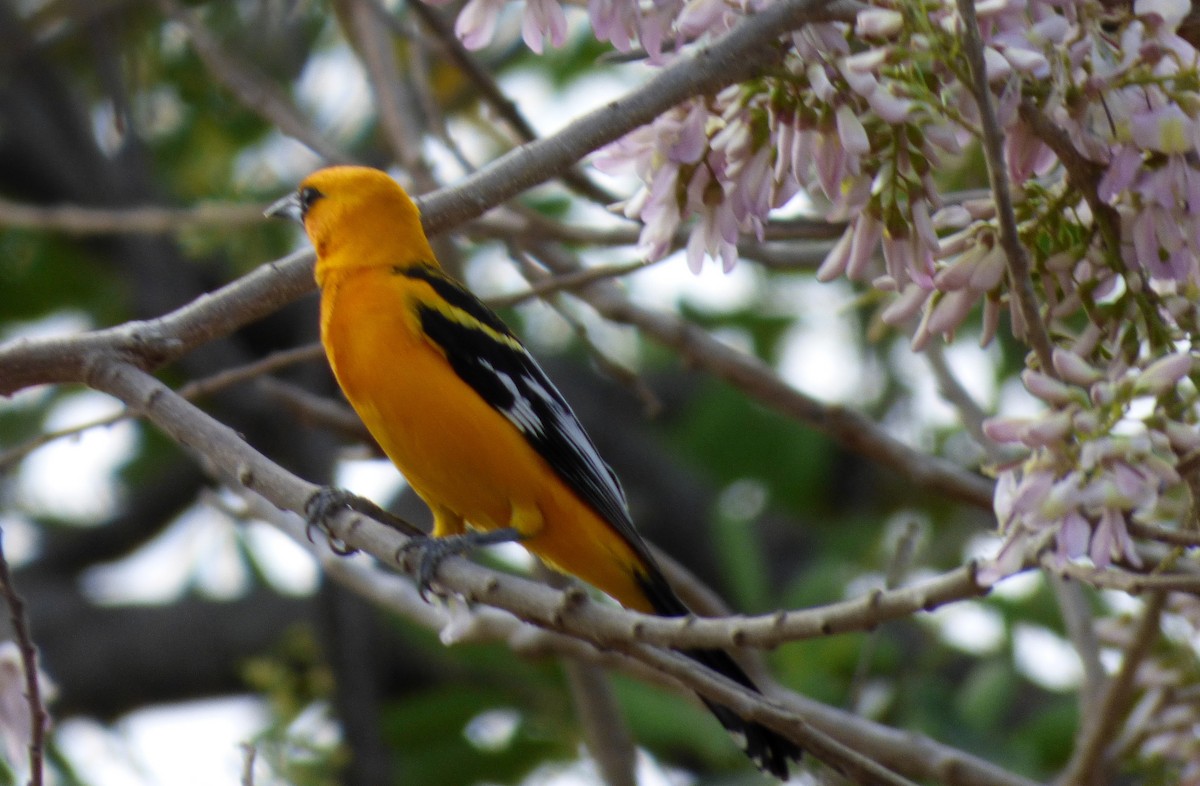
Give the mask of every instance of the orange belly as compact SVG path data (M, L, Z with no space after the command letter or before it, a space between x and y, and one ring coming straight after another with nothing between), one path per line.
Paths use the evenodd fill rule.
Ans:
M516 427L459 378L439 350L420 333L411 298L424 283L380 269L367 269L326 281L322 297L322 336L333 370L346 396L383 450L432 510L451 512L474 528L489 530L512 526L523 534L522 545L557 569L576 576L606 592L626 606L643 611L651 610L634 576L643 568L641 559L622 537L566 485Z

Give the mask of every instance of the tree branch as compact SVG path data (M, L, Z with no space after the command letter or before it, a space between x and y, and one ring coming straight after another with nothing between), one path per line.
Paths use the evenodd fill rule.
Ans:
M728 382L770 408L825 433L848 449L872 459L925 488L986 510L992 507L992 482L966 471L943 459L922 453L902 443L861 413L838 405L827 405L802 393L785 382L764 362L719 341L698 327L669 313L647 309L635 304L609 282L595 282L578 291L578 295L605 317L615 322L635 326L646 336L674 350L688 362ZM555 273L561 275L573 272L574 264L562 254L545 245L538 249L539 258L553 265Z
M598 649L576 638L534 626L500 610L484 605L467 606L452 598L447 605L424 604L412 582L357 560L346 560L305 540L303 521L266 506L261 497L251 494L248 498L255 516L273 522L308 550L321 562L323 572L386 610L397 613L440 634L443 643L502 641L516 653L532 657L554 655L604 665L661 685L679 687L678 682L640 663L607 649ZM936 781L952 786L1036 786L1033 782L919 734L890 728L842 710L793 694L783 694L776 698L809 719L811 723L836 739L911 778ZM561 608L567 603L560 592L552 608ZM465 570L484 570L457 559ZM385 531L369 521L357 526ZM632 614L624 610L611 609L618 614ZM500 582L510 577L498 576Z
M262 218L262 207L257 205L213 202L177 208L151 205L125 208L103 208L74 205L48 206L31 205L0 198L0 226L51 231L69 234L93 235L126 233L155 234L174 233L197 227L215 226L227 229L258 224Z
M973 0L956 0L958 10L963 22L962 41L969 65L972 79L972 91L980 112L984 152L997 213L1000 241L1005 251L1012 294L1016 299L1027 333L1025 337L1033 348L1043 372L1053 376L1057 374L1052 363L1052 346L1039 310L1032 283L1029 256L1021 241L1016 221L1008 173L1003 150L1003 134L997 119L987 76L982 43Z
M712 44L660 71L641 88L581 117L556 134L515 149L469 177L455 189L436 192L420 202L427 230L435 232L478 216L491 207L566 170L580 158L648 122L691 96L708 94L760 72L780 57L779 36L806 24L819 21L850 20L861 6L856 0L782 0L740 21L736 27Z
M194 51L217 82L224 86L248 109L258 114L284 134L295 139L331 163L353 163L353 159L314 129L277 86L249 63L236 57L222 46L199 21L193 12L180 6L175 0L157 0L166 14L186 29Z
M1159 625L1166 598L1166 592L1157 591L1150 594L1130 644L1126 649L1120 669L1108 683L1096 704L1097 711L1085 717L1081 726L1075 750L1059 782L1063 786L1089 786L1094 783L1098 768L1103 767L1105 753L1132 701L1134 681L1137 671L1160 633Z
M438 575L439 584L471 601L496 606L542 627L562 631L618 651L662 671L688 686L746 716L791 736L815 755L833 762L864 782L896 783L895 778L821 734L781 707L701 668L683 658L650 648L629 630L649 630L651 624L701 624L705 621L668 620L640 615L591 601L579 590L563 592L513 576L500 575L455 557L444 561ZM216 422L150 376L114 356L92 363L88 383L123 400L132 409L140 412L180 443L196 451L213 473L266 498L281 509L300 510L317 489L275 465L244 442L230 428ZM348 544L389 561L403 540L396 531L357 516L345 515L333 524L336 536ZM979 591L969 567L956 572L960 588L965 578L974 593ZM939 761L951 760L961 766L964 755L944 748ZM614 622L621 632L615 639L605 635ZM975 783L1025 783L1014 776L1009 781L984 780ZM296 518L295 525L300 530L304 525ZM879 604L867 600L868 609Z
M44 778L44 736L48 721L41 690L37 650L31 634L24 601L14 586L9 566L3 550L3 533L0 531L0 591L8 605L11 622L22 664L25 682L25 697L28 707L30 725L28 743L30 777L28 786L41 786Z
M636 769L636 746L618 705L607 677L596 665L573 659L563 659L562 664L569 690L581 725L586 746L594 759L605 786L637 786Z

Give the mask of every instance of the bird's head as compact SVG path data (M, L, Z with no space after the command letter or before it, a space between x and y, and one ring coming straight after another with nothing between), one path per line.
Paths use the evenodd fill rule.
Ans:
M418 209L403 188L383 171L366 167L339 166L319 170L305 178L296 191L270 206L265 212L266 216L290 218L302 224L318 254L317 275L320 284L331 271L378 266L404 266L415 263L437 264L421 225Z

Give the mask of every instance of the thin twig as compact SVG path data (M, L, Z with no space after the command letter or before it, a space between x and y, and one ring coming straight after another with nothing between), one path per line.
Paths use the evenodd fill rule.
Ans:
M181 6L174 0L158 0L160 7L186 30L193 49L214 79L229 90L247 109L257 114L282 133L297 140L328 161L334 163L352 163L353 159L338 148L312 127L278 86L248 62L232 54L203 26L192 11Z
M845 407L825 404L801 392L786 382L767 364L755 357L728 346L697 326L668 313L644 308L632 302L610 282L599 281L580 289L576 294L609 320L638 327L644 335L674 350L686 361L728 382L769 408L823 432L850 450L869 457L923 487L940 492L950 498L985 509L991 510L993 485L989 480L962 469L941 458L924 454L902 443L865 415ZM537 255L559 276L577 270L573 258L546 244L536 249Z
M507 308L537 298L542 298L565 291L571 291L600 280L618 278L644 269L658 263L639 260L633 262L599 265L574 272L557 275L547 275L535 281L525 290L505 295L488 298L486 303L493 308Z
M514 211L497 211L464 224L463 231L470 236L501 240L519 239L528 246L553 239L569 245L618 247L638 244L640 236L640 226L631 223L602 227L589 222L565 223L546 219L533 211L518 210ZM831 245L843 230L833 231L835 224L814 224L806 228L780 227L778 232L772 232L773 224L769 222L765 228L766 242L759 242L753 234L738 236L738 258L755 262L767 269L793 271L815 271L827 255ZM672 252L686 246L690 231L687 227L676 230L671 242ZM805 236L798 241L783 239L789 235ZM667 256L650 264L668 260Z
M243 758L243 762L241 778L241 786L255 786L254 767L258 751L256 746L252 743L248 742L243 742L240 746L242 750Z
M1033 348L1043 372L1050 375L1056 375L1052 362L1052 344L1041 316L1033 286L1029 256L1021 241L1016 221L1008 173L1003 150L1003 132L999 126L987 76L982 43L973 0L955 0L963 23L962 40L972 77L972 91L979 109L983 136L982 143L997 213L1000 241L1006 256L1012 295L1016 300L1027 332L1025 337Z
M983 429L983 422L988 416L962 384L949 365L945 356L943 345L940 341L933 341L926 346L922 354L933 372L940 394L956 411L966 431L983 451L989 461L995 463L1009 458L997 443L987 436Z
M636 746L613 693L608 677L598 666L575 659L563 659L562 665L570 693L581 725L586 746L594 759L604 784L608 786L637 786L636 769Z
M1069 581L1054 573L1048 573L1047 577L1061 612L1068 637L1080 659L1084 670L1084 681L1079 697L1081 718L1089 717L1096 708L1096 703L1103 694L1108 678L1100 658L1100 647L1096 634L1092 609L1080 583Z
M1089 786L1094 783L1098 769L1104 765L1105 753L1132 701L1136 673L1160 634L1159 624L1168 593L1156 590L1148 597L1140 620L1129 645L1125 650L1120 669L1107 684L1106 688L1096 703L1096 711L1084 717L1074 752L1059 782L1063 786Z
M1150 592L1176 591L1194 595L1200 595L1200 574L1192 573L1153 573L1146 575L1113 568L1101 569L1069 562L1058 566L1050 555L1042 558L1043 567L1071 579L1086 583L1099 588L1119 590L1134 595Z
M13 584L10 569L3 550L3 532L0 530L0 589L9 607L10 618L20 654L25 678L25 694L30 716L29 761L30 773L29 786L42 786L44 777L44 737L48 719L41 693L37 652L30 629L25 603Z
M98 418L70 427L44 432L0 453L0 474L9 471L18 463L30 454L44 446L60 439L77 436L85 431L115 424L127 418L129 414L123 410L113 414Z
M515 102L507 97L490 71L482 66L475 57L460 42L450 26L431 3L414 2L406 6L436 38L448 60L456 66L476 88L483 99L510 127L521 141L527 143L538 139L537 132L520 111ZM579 167L569 167L561 175L564 184L582 196L603 205L617 201L617 197L595 183ZM379 15L396 25L394 18L378 5L377 0L363 0L377 7Z
M355 43L354 49L363 65L374 99L374 104L389 147L413 181L417 194L433 190L437 184L423 155L422 144L427 129L423 128L421 114L417 111L409 89L402 79L393 43L386 30L377 24L377 15L371 4L362 0L336 0L343 10L339 17L349 21L345 33L348 39Z
M1161 526L1139 522L1131 519L1127 523L1127 528L1132 536L1154 540L1170 545L1191 548L1200 546L1200 532L1166 528Z
M297 421L304 424L324 428L347 438L374 445L374 440L359 417L344 401L317 395L301 387L273 378L267 377L258 381L258 387L264 395L286 408Z
M227 229L258 224L262 219L262 206L228 203L201 203L186 207L145 206L122 208L106 208L71 205L45 206L25 204L0 197L0 226L51 231L69 234L97 235L102 234L164 234L178 232L197 227L215 226Z
M641 401L644 412L651 418L661 412L662 406L660 399L638 374L624 364L613 358L591 339L587 325L568 308L561 298L554 295L542 295L543 299L571 328L602 372L628 389ZM517 264L523 276L536 287L541 283L547 283L552 277L542 268L534 264L527 253L515 244L509 244L510 256ZM596 276L593 281L608 278L605 276Z

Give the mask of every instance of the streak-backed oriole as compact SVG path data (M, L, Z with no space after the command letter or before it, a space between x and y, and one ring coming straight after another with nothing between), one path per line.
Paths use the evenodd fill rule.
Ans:
M378 443L433 512L435 538L463 537L471 530L517 541L553 567L594 585L630 609L667 616L682 616L690 612L669 585L633 525L621 487L555 386L506 325L472 294L442 271L423 231L416 206L400 186L382 171L355 166L323 169L306 178L295 193L273 205L267 212L300 220L317 251L316 278L321 290L321 338L341 389ZM704 701L761 770L786 779L789 761L800 757L795 743L721 705ZM734 660L723 650L695 649L684 654L751 690L758 689Z

